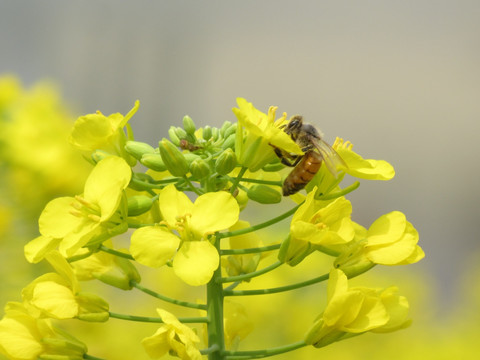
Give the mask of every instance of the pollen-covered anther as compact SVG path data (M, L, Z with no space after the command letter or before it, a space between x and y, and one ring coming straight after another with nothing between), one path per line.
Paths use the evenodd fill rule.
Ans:
M317 227L319 229L326 229L328 226L325 224L321 222L317 223L316 222L315 227Z

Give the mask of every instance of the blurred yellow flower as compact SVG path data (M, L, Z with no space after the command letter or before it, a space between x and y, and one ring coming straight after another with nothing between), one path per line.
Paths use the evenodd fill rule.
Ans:
M90 167L84 160L79 152L72 148L67 139L73 121L72 117L64 106L56 88L48 82L39 82L29 89L24 89L18 79L13 76L1 76L0 81L0 164L4 166L4 183L0 184L5 190L2 196L11 200L13 204L21 204L22 210L19 216L37 216L36 212L50 199L54 196L76 193L80 190Z
M0 353L12 360L24 360L51 359L82 359L87 350L86 345L67 333L58 329L52 325L49 319L39 319L31 316L21 303L11 302L5 306L5 315L0 322Z

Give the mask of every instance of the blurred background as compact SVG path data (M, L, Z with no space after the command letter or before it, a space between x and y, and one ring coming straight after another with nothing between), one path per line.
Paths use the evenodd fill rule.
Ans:
M1 0L0 5L0 74L16 74L27 88L40 80L50 80L57 85L71 118L101 110L104 114L128 112L138 98L141 108L131 122L137 139L156 145L171 125L181 126L182 117L188 113L198 126L219 125L226 120L237 121L231 110L237 97L244 97L265 113L270 105L278 105L280 113L300 114L323 130L327 142L333 143L336 136L349 140L363 157L387 160L396 168L396 177L388 182L363 182L360 188L348 197L354 205L353 219L367 226L385 212L396 210L404 212L420 233L420 244L427 255L420 263L404 268L387 269L393 276L406 271L425 279L435 305L422 303L433 317L442 318L458 310L471 295L468 291L479 291L478 271L479 251L478 221L480 195L477 139L480 125L480 3L474 0L444 1L301 1L248 1L236 2L214 1L127 1L67 2L60 1L24 2ZM409 296L411 307L426 300ZM18 241L19 257L24 242Z

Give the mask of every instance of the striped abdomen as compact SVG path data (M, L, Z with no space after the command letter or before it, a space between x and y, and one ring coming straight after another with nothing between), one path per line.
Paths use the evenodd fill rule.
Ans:
M322 158L320 154L312 150L306 152L301 160L286 178L283 185L283 195L286 196L291 195L297 192L305 187L313 178L317 172L318 172L322 162Z

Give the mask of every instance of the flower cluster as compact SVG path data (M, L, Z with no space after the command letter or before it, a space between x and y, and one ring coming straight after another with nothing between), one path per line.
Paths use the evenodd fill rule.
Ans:
M344 187L342 181L347 175L364 180L390 180L395 174L392 166L384 161L363 158L352 150L351 143L338 138L331 148L310 125L288 121L286 113L276 120L276 107L270 107L265 115L244 99L238 99L238 108L232 109L239 123L226 122L219 128L206 126L198 129L190 116L184 116L182 126L172 126L157 147L135 140L129 123L139 106L138 100L128 114L104 115L100 112L79 117L75 123L69 140L91 162L92 168L80 194L55 198L46 205L39 218L39 236L25 245L25 256L31 264L46 260L56 271L40 276L23 289L21 304L8 303L5 316L0 322L0 334L14 334L0 338L0 352L12 359L32 359L59 356L66 359L90 358L84 345L74 338L51 327L50 321L72 319L94 322L106 321L112 318L159 323L158 331L140 341L149 357L158 358L167 353L182 359L199 359L208 355L210 359L253 358L278 354L309 345L320 347L367 332L386 332L404 328L409 324L407 300L393 287L382 289L349 286L349 278L360 275L377 265L406 265L422 260L424 253L418 245L418 233L402 212L394 211L379 217L368 230L352 220L353 205L345 196L358 188L359 181ZM223 298L283 292L315 284L328 279L327 304L321 315L305 326L307 333L299 342L275 348L249 351L239 350L240 342L254 329L245 306ZM94 279L122 290L137 290L169 303L198 311L201 317L177 317L163 308L157 308L157 318L120 314L110 311L110 304L98 295L81 291L79 282ZM330 271L299 282L278 287L242 288L247 282L252 287L256 279L282 266L295 273L297 266L314 253L325 255ZM178 280L192 287L206 286L206 298L194 302L173 298L145 286L141 274L144 268L172 270ZM265 221L247 222L244 218L245 209L252 203L264 209L280 202L291 202L292 208ZM275 225L291 216L289 229L280 240L256 231ZM284 179L294 183L293 189L304 189L282 197ZM198 336L188 323L204 324L204 337ZM270 208L262 213L276 212Z

